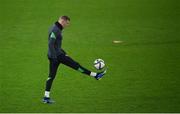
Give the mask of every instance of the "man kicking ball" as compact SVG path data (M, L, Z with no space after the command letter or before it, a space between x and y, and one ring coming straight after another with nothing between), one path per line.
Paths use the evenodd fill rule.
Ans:
M82 66L77 62L72 59L72 58L65 54L67 53L61 48L62 40L62 30L67 27L70 23L70 18L67 16L61 16L58 21L54 23L54 25L50 28L49 32L48 41L48 50L49 68L49 74L48 78L46 82L46 86L43 101L45 103L51 103L55 102L51 99L50 98L50 91L53 81L55 78L58 67L61 63L74 69L80 72L93 77L98 80L102 78L105 75L106 71L105 69L104 71L99 73L93 72L90 71Z

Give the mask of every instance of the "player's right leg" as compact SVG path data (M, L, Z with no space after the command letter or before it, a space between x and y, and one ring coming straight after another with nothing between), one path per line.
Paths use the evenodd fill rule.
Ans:
M44 103L53 103L54 101L50 99L50 92L52 85L53 81L55 78L58 67L60 63L60 62L55 59L49 59L49 74L48 78L46 82L46 86L43 100Z
M66 65L80 72L93 77L97 79L98 80L99 80L105 75L106 71L106 70L102 72L98 73L94 72L92 72L89 70L83 67L77 62L75 61L70 57L64 54L59 56L58 55L58 60L65 65Z

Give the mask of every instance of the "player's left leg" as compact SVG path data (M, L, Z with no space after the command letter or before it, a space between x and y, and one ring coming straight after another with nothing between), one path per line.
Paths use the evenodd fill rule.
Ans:
M94 77L98 80L102 78L106 72L107 71L99 72L101 73L92 72L89 70L80 65L79 63L75 61L70 57L64 54L63 54L59 56L58 55L58 60L65 65L66 65L80 72L90 76Z
M45 92L44 95L43 102L46 103L50 104L54 102L54 101L50 99L50 92L53 81L55 79L57 70L60 63L60 62L54 59L50 59L49 57L49 74L48 78L46 82Z

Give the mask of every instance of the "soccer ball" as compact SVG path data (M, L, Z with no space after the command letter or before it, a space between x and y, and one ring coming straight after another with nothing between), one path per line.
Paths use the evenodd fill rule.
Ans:
M105 66L105 64L103 60L101 59L96 59L94 62L94 67L98 70L100 70L104 68Z

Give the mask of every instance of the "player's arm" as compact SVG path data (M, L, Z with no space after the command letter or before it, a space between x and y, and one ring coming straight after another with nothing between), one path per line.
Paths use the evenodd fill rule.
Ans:
M50 37L48 45L49 46L49 50L51 54L51 57L55 59L57 58L55 49L54 44L55 46L56 36L54 32L51 32L49 37Z

